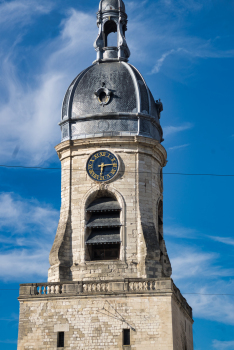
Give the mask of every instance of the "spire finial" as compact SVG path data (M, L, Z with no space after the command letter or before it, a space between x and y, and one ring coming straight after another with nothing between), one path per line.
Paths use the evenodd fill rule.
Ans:
M95 62L110 60L128 61L128 59L130 56L130 51L127 44L125 37L125 33L127 30L127 15L125 12L125 6L122 0L101 0L99 6L99 10L97 14L97 24L99 28L99 33L97 38L94 44L95 49L97 53L97 58ZM114 45L110 38L112 37L112 33L116 33Z

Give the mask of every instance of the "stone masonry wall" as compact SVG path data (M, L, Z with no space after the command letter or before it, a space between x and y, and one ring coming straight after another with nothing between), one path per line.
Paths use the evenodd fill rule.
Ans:
M46 298L46 300L25 300L20 302L20 312L19 331L18 350L27 350L31 349L38 350L53 350L57 349L57 332L61 331L65 331L65 349L68 350L88 350L95 349L106 350L123 349L123 342L122 333L123 329L131 329L131 346L127 349L146 350L184 350L184 348L174 345L172 327L172 314L173 312L171 295L149 296L107 297L104 294L102 297L90 298ZM193 350L190 346L187 350Z
M183 311L179 304L178 304L174 298L172 300L172 314L173 336L173 342L174 350L192 350L193 348L193 323L192 325L190 318Z
M92 140L65 142L56 147L62 164L62 195L61 216L62 228L59 226L53 247L50 256L51 267L49 271L49 282L68 280L76 281L82 279L96 279L149 277L153 278L165 275L163 271L163 259L160 260L160 252L158 244L157 219L157 205L162 196L162 190L160 184L160 171L166 162L166 153L164 149L157 141L140 137L122 137L121 139L112 137ZM119 261L105 262L88 261L87 249L85 245L85 230L86 218L85 209L100 191L104 193L111 193L119 202L122 208L121 217L122 226L121 231L121 252ZM90 179L86 172L86 163L91 154L98 150L109 150L117 155L120 161L120 173L112 182L102 185ZM153 255L148 252L151 247ZM152 243L157 244L152 249Z

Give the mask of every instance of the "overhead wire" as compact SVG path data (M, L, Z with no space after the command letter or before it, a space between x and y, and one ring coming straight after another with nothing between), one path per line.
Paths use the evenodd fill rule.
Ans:
M42 170L66 170L71 171L71 170L75 171L86 172L86 170L75 168L69 169L71 168L52 167L48 167L30 166L26 166L8 165L0 164L0 168L19 169L26 169L31 170L29 169ZM205 173L192 173L172 172L163 172L163 175L173 175L192 176L204 176L223 177L234 177L234 174L225 174ZM147 174L153 173L151 172L149 171L121 171L124 173L143 173ZM160 175L160 173L155 173L153 172L156 175Z
M36 166L38 167L32 166L26 166L8 165L0 164L0 168L26 169L31 170L29 169L42 170L69 170L85 172L85 170L73 168L72 169L68 168L67 169L65 168L61 169L61 167L42 167ZM224 177L234 177L234 174L224 174L204 173L181 173L179 172L175 173L163 172L163 175L172 175L193 176L203 176ZM184 295L192 295L213 296L234 296L234 294L224 294L226 293L218 294L214 294L208 293L210 294L198 293L181 293ZM136 172L138 171L130 172L132 171L127 171L127 173L146 173L148 174L152 172L146 171L142 171ZM17 291L20 289L0 289L0 291ZM160 175L160 173L154 173L152 174L159 175Z

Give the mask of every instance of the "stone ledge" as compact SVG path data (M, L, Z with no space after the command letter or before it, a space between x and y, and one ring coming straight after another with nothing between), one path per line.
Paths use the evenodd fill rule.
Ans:
M98 281L97 280L76 282L65 282L25 284L20 284L20 289L19 300L31 299L56 298L64 297L68 298L76 296L85 297L90 296L88 297L103 295L143 295L157 295L161 296L166 294L173 295L177 301L192 319L192 309L173 282L172 278L142 279L137 278L135 279L127 279L106 281L102 280Z

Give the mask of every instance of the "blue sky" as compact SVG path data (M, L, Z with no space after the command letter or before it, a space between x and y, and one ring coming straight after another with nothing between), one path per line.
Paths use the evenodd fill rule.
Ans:
M234 146L233 86L234 78L234 2L230 0L174 0L142 1L125 1L129 18L127 41L131 51L130 62L142 72L156 100L160 97L165 105L161 120L164 131L164 146L168 152L168 163L164 173L201 173L234 174L233 156ZM96 17L99 1L52 0L17 0L13 1L0 1L0 61L0 164L51 167L61 166L53 147L60 142L60 131L58 125L62 100L68 86L75 76L95 60L95 52L92 45L97 36ZM164 233L173 268L173 278L182 293L199 293L203 295L184 294L194 311L194 350L234 350L234 295L205 295L210 294L234 294L234 269L233 262L234 248L233 199L234 177L188 176L164 174ZM16 349L18 318L18 291L1 289L18 289L18 284L47 281L48 256L55 234L59 216L60 200L60 170L33 170L0 168L0 337L1 348L8 350Z

